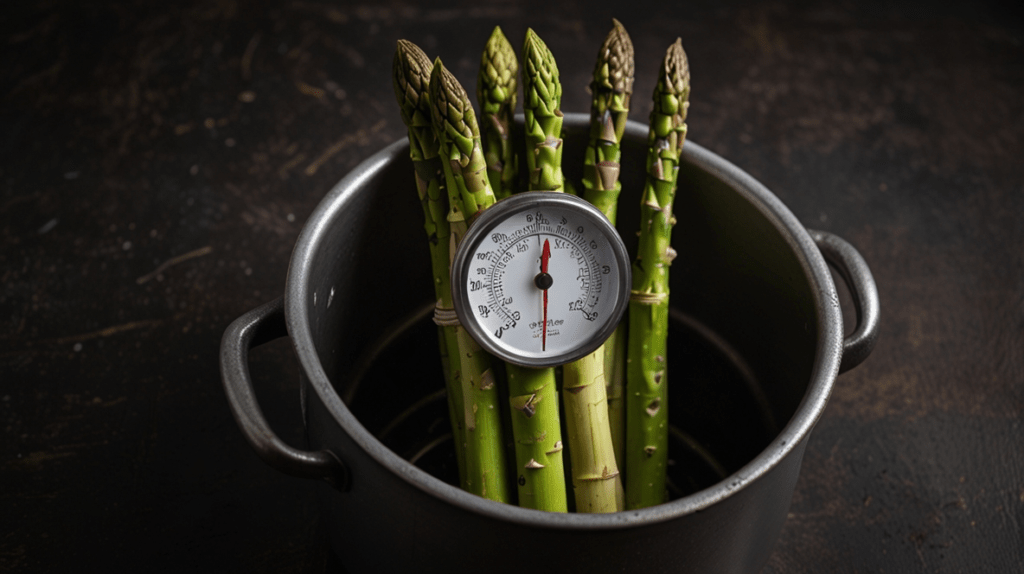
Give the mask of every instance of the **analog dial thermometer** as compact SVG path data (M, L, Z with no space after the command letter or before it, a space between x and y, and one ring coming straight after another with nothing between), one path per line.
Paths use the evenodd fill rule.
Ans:
M481 214L471 226L457 251L452 267L453 303L460 322L480 345L502 360L529 367L555 366L577 360L598 348L611 335L627 307L631 281L629 260L621 238L603 214L586 201L572 195L549 192L527 192L500 201Z

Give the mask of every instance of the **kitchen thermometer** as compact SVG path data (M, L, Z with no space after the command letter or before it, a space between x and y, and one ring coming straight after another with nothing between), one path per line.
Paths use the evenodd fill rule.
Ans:
M450 271L454 308L463 327L485 350L506 361L528 367L547 367L569 363L594 351L612 334L628 305L631 271L626 249L615 228L600 211L584 200L569 194L542 191L516 194L491 206L476 218L458 248Z

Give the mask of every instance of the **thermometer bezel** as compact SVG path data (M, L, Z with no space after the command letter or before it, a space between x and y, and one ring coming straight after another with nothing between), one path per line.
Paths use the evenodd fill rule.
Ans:
M478 344L497 358L522 366L538 368L562 365L582 358L593 352L610 337L621 320L628 305L631 286L631 263L625 246L618 232L601 211L585 200L569 194L546 191L518 193L496 203L481 213L471 224L456 253L451 270L451 285L454 308L461 324ZM543 357L531 357L519 355L494 342L492 334L482 326L476 313L472 310L465 284L479 243L488 237L496 227L520 213L549 208L561 209L575 212L589 223L588 228L605 237L609 244L617 267L618 293L608 295L616 299L611 313L597 319L598 324L588 338L568 351Z

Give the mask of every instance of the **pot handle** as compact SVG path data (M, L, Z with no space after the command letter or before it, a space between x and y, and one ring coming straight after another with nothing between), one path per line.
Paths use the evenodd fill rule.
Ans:
M287 336L284 314L283 298L279 297L242 315L228 327L222 338L220 356L221 377L232 413L245 438L263 461L273 468L290 475L303 478L321 478L342 491L348 490L350 478L348 467L330 451L304 451L293 448L283 442L272 430L263 415L255 395L249 371L248 360L249 350L264 343Z
M842 357L839 372L843 373L857 366L869 356L875 345L878 335L880 308L876 284L869 268L860 253L850 244L836 235L822 231L809 229L808 233L814 241L827 262L837 270L847 285L853 298L857 319L857 329L844 339Z

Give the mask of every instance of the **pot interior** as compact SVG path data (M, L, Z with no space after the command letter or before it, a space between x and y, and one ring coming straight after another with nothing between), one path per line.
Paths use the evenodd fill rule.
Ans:
M672 496L679 497L704 489L742 468L767 447L796 412L811 382L817 339L816 297L789 232L728 164L688 143L674 209L677 220L672 243L679 255L672 265L671 292L672 319L669 340L670 421L674 428L670 445ZM378 169L370 170L345 194L344 203L326 222L309 266L311 300L305 307L318 358L333 386L362 425L394 452L448 483L457 484L435 325L430 320L433 298L427 241L407 150L404 146ZM632 255L635 251L646 150L646 127L631 122L624 145L618 229ZM563 158L566 175L579 189L587 116L567 115Z

